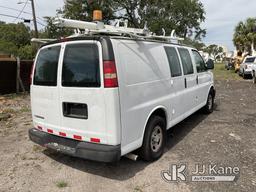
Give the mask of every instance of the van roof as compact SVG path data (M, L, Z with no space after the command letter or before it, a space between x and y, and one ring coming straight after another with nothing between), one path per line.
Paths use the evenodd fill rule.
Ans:
M58 43L70 41L90 40L100 41L101 42L105 40L105 41L110 43L110 39L119 39L126 40L139 41L152 42L165 44L169 44L173 45L182 46L189 48L194 48L193 46L189 46L189 45L175 43L158 40L150 39L143 39L135 38L120 36L114 36L98 35L96 36L85 36L73 37L69 37L57 40L52 41L42 45L41 48L45 46L46 46Z

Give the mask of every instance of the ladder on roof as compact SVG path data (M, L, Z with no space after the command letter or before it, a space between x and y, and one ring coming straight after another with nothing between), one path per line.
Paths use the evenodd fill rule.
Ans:
M77 37L86 35L105 34L122 36L123 35L129 36L134 38L145 39L152 39L165 40L170 42L177 43L185 39L181 38L180 38L175 35L175 30L173 30L170 36L166 36L165 34L165 30L163 28L163 35L159 36L154 34L148 30L146 26L142 29L136 28L129 28L128 26L128 22L127 20L123 22L124 26L120 27L120 23L123 21L118 20L116 24L117 25L106 25L102 22L96 21L98 22L90 22L60 18L56 18L54 22L55 25L61 27L71 28L75 31L74 35L70 36L71 37ZM32 39L32 42L43 43L45 43L50 41L57 40L55 39Z

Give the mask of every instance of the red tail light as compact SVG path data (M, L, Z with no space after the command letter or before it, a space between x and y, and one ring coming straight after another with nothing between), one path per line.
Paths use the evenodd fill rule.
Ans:
M30 86L32 83L33 73L34 71L35 63L33 63L30 74Z
M113 88L118 87L118 83L117 74L116 68L115 61L105 61L103 62L104 74L104 87L107 88Z

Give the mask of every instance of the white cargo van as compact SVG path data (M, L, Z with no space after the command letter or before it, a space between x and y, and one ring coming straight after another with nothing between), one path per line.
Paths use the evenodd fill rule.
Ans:
M72 156L104 162L111 162L118 161L120 157L137 150L141 158L147 161L151 161L160 158L164 150L166 138L166 131L192 114L202 108L208 113L213 111L215 93L213 75L208 69L213 69L213 63L206 64L196 49L189 47L160 41L136 39L118 36L99 36L88 37L75 37L49 43L42 46L37 55L32 75L31 94L31 104L34 128L29 131L30 139L36 143Z

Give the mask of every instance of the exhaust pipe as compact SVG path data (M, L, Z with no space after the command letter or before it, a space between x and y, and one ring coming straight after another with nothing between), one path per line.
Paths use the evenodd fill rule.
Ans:
M125 156L125 157L131 160L136 161L137 161L138 157L139 156L131 153L130 153L126 155Z

